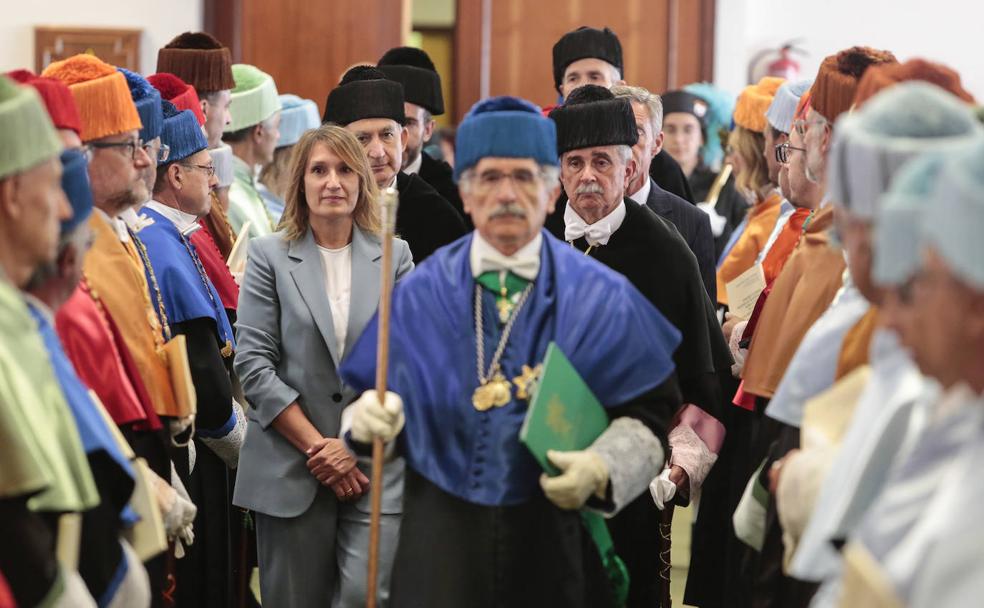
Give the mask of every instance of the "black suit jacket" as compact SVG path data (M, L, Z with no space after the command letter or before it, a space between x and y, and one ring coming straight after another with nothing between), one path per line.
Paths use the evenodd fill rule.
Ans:
M702 280L708 295L712 302L716 302L716 283L715 244L708 216L696 206L677 196L659 187L654 181L650 180L651 187L646 204L653 212L674 224L697 259Z
M446 200L450 203L461 216L468 230L473 228L470 217L465 213L457 184L453 181L453 171L447 162L435 159L422 150L421 155L421 165L418 173L419 177L429 184Z

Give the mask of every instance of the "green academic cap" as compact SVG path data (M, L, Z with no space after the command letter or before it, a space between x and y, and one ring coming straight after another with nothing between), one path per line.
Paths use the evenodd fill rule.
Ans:
M4 76L0 76L0 179L25 171L59 154L62 146L49 116L37 92L31 87L19 85Z

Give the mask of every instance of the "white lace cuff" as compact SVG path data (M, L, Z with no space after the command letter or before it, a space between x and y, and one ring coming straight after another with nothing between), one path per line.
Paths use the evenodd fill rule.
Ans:
M685 470L689 478L691 500L696 500L696 495L717 459L717 454L713 453L704 442L691 427L684 425L678 425L670 433L668 438L671 449L670 465L677 465Z
M613 508L602 513L607 517L613 516L647 490L650 481L659 474L663 467L665 459L665 452L659 440L650 429L637 419L624 417L614 419L607 429L595 441L589 449L601 456L608 468Z

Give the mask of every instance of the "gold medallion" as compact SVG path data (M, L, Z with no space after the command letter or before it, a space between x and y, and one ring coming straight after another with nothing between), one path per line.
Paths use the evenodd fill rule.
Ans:
M509 403L511 399L511 393L510 384L502 374L498 372L488 381L477 387L473 393L472 402L476 410L481 411L485 411L495 407L501 407Z
M473 393L472 402L475 409L481 412L490 409L492 406L494 401L492 393L493 389L492 384L486 383L477 387Z
M500 372L497 372L491 380L488 386L492 386L492 393L493 405L496 407L501 407L509 403L511 399L511 393L510 384Z
M504 324L508 321L514 305L506 298L496 300L496 305L498 312L500 322Z
M527 365L523 365L521 375L513 378L513 382L516 386L516 399L529 400L532 394L534 388L539 377L542 372L542 363L532 368Z

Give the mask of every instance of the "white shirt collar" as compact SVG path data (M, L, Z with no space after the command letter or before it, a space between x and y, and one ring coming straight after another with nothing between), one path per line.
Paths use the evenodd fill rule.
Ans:
M418 174L422 164L423 150L418 155L416 160L409 164L403 171L408 174Z
M650 177L644 181L643 186L635 193L627 196L637 204L645 206L652 188L652 181Z
M111 227L121 242L126 243L131 240L125 223L118 217L111 217L101 209L95 207L95 210L100 217Z
M511 256L505 256L491 245L476 231L473 237L470 253L470 263L473 277L477 277L486 272L493 271L510 271L520 277L531 281L535 279L540 269L540 256L542 241L542 233L537 233L535 237Z
M166 205L155 200L151 200L143 206L149 208L162 215L174 224L177 229L186 237L191 235L201 227L196 216L184 212L172 207Z
M565 240L571 242L583 236L591 246L607 245L612 234L620 228L626 216L625 204L623 199L617 207L606 216L593 224L587 224L574 210L569 201L564 214L565 228Z

